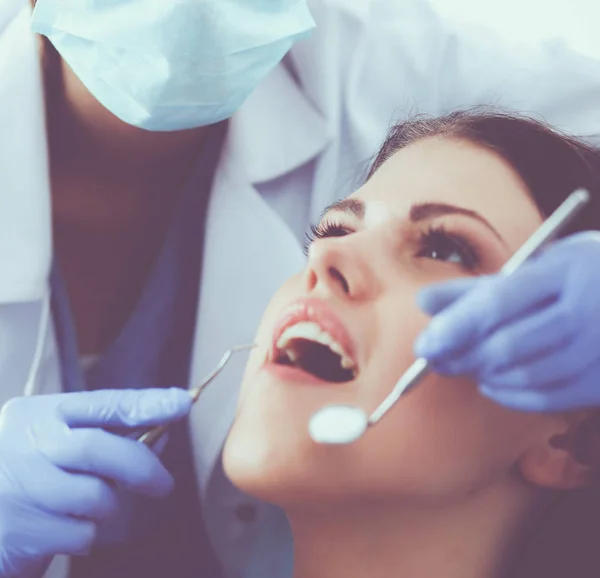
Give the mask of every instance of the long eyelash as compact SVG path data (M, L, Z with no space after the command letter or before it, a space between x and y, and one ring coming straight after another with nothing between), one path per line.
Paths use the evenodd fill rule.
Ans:
M445 226L441 225L431 225L426 231L421 234L421 246L424 248L432 245L435 243L444 243L452 245L461 255L465 261L464 266L467 270L473 270L480 264L481 260L478 252L471 242L467 238L462 235L448 232Z
M310 232L305 233L304 252L307 256L310 245L316 240L328 237L335 237L344 236L350 233L351 231L340 223L327 219L317 224L310 224Z
M421 234L420 243L422 250L437 245L449 245L457 251L461 256L464 262L463 267L468 270L473 270L478 266L481 260L478 252L471 242L467 238L462 235L448 232L444 225L441 224L437 225L432 225L425 231ZM339 222L330 219L326 219L319 223L310 225L310 231L305 234L304 252L307 256L310 245L316 240L331 237L345 236L353 231Z

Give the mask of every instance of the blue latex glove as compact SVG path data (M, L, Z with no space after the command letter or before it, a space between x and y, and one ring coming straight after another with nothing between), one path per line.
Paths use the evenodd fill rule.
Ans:
M419 295L418 302L422 309L434 317L415 345L415 354L428 358L436 372L449 375L468 375L478 382L482 393L505 406L528 411L556 411L600 405L600 233L586 231L556 242L509 277L496 276L462 279L426 288Z
M93 544L98 525L116 516L118 503L114 488L119 485L145 495L160 497L170 493L174 482L155 454L144 445L108 432L100 428L134 428L159 424L185 416L190 411L191 399L187 391L154 389L86 392L12 399L0 411L0 577L32 578L41 576L55 554L86 554Z

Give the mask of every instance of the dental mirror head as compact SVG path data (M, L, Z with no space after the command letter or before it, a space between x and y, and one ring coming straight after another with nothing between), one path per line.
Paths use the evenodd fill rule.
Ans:
M361 408L348 405L328 405L317 411L312 417L309 422L309 432L311 439L317 443L329 445L341 445L353 443L362 437L368 426L368 416Z

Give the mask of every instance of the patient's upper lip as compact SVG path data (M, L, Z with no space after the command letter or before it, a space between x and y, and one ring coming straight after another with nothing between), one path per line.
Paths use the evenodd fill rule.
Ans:
M322 330L329 334L341 347L348 358L356 363L355 356L355 345L348 331L328 304L318 299L310 298L296 301L286 308L277 322L274 329L273 335L272 348L270 358L273 359L277 349L277 343L287 328L301 322L312 322L318 324Z

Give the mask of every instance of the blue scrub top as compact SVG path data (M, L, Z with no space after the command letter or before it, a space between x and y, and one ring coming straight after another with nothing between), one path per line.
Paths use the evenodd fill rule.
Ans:
M225 132L225 124L218 127L203 151L189 179L164 244L142 294L132 314L117 339L84 376L80 367L76 336L69 308L68 297L57 265L52 272L52 311L55 324L65 391L79 391L84 389L168 387L172 385L188 387L192 346L194 337L206 207ZM176 490L164 501L136 496L126 491L120 492L121 516L115 523L101 529L97 548L88 557L73 559L70 578L167 578L218 578L221 573L203 526L201 508L190 448L187 423L183 422L172 427L167 446L162 454L163 461L176 480Z

